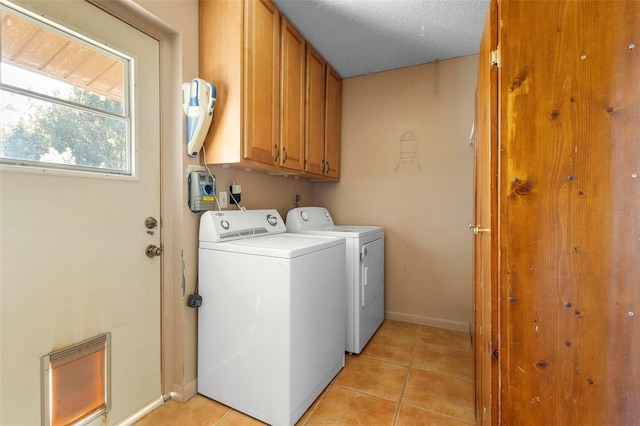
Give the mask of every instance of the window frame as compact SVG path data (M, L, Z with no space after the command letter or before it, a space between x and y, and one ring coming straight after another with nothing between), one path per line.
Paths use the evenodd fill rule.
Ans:
M135 82L135 59L121 51L114 49L94 38L76 31L71 28L28 10L5 0L0 0L0 10L32 23L37 26L73 42L123 63L123 114L114 113L78 103L4 83L0 80L0 91L36 100L74 109L83 113L95 114L108 118L122 121L125 126L125 144L126 166L124 170L89 166L55 163L41 161L21 159L0 156L0 172L6 171L58 175L66 175L123 180L138 180L137 142L135 136L135 121L136 101L134 88Z

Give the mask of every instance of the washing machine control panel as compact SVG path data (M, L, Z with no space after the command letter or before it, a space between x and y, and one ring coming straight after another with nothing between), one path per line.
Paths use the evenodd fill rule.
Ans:
M227 241L244 238L251 238L271 234L286 233L286 227L284 222L275 208L270 210L250 210L220 211L207 211L201 216L200 223L199 241L218 242Z

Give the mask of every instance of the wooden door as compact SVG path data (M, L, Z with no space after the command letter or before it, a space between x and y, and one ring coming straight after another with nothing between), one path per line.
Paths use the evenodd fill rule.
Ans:
M640 49L640 1L560 1L547 2L507 1L499 2L500 90L500 298L501 367L501 423L505 425L640 425L640 295L640 142Z
M281 145L278 165L294 170L303 170L304 154L304 135L305 67L305 40L287 19L282 16L281 23L281 80L280 84L281 92L280 141Z
M324 165L324 112L325 74L325 61L311 46L307 46L306 59L306 111L305 146L306 150L305 157L305 172L312 173L318 175L323 175Z
M273 164L279 151L279 82L280 78L279 67L279 58L280 16L276 7L268 0L245 0L245 42L243 102L244 158L269 164ZM215 56L215 51L210 53Z
M324 172L325 176L333 178L339 178L340 168L340 151L341 129L341 78L328 64L326 67L325 102L325 128L324 159L325 163Z
M491 1L480 47L478 69L478 87L476 95L476 108L474 146L474 223L471 228L474 232L474 312L473 339L475 359L476 401L476 417L478 425L486 425L497 424L497 357L493 352L498 348L497 335L497 305L495 305L497 288L493 280L497 275L497 243L498 239L497 212L497 86L498 80L497 65L492 58L492 52L496 54L497 42L497 2Z

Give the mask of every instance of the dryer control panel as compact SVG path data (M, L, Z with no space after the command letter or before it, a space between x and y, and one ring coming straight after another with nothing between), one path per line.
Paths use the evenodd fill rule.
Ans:
M287 215L287 226L289 230L297 231L318 229L329 226L333 226L334 222L328 210L323 207L299 207L289 211Z

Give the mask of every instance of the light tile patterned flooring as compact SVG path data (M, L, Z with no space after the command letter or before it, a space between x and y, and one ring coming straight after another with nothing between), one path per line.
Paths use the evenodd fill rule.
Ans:
M474 408L473 357L470 334L397 321L386 320L360 355L347 355L345 368L341 371L298 422L299 426L330 425L340 426L344 425L451 426L464 426L475 425ZM246 426L259 425L263 423L200 395L196 396L184 404L169 401L139 421L136 426L203 425Z

